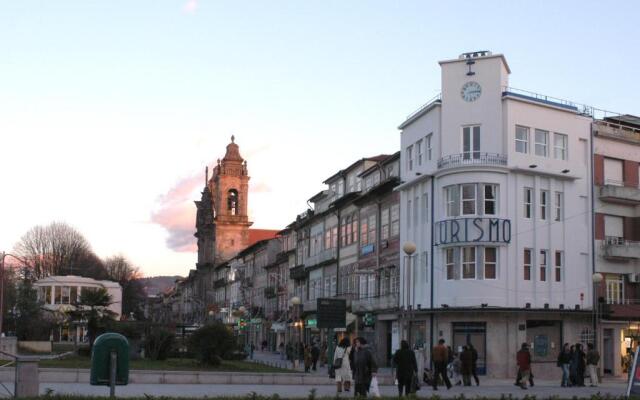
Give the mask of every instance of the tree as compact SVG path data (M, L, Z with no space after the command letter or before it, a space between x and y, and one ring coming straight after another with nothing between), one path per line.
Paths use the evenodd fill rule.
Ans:
M71 319L75 321L86 321L90 346L92 346L96 337L105 330L117 315L108 308L112 303L112 300L106 289L101 288L82 290L78 303L74 305L74 309L69 312Z
M16 335L19 340L48 340L51 328L51 324L42 317L41 306L37 298L37 292L30 281L25 279L20 282L18 287L16 303Z
M36 280L51 275L62 275L73 274L91 277L99 275L102 268L102 262L93 252L89 243L83 235L74 228L65 223L59 222L54 222L46 226L35 226L23 235L15 247L15 252L24 260L25 266L29 268Z
M216 322L204 326L195 331L188 340L188 348L189 352L193 353L201 363L216 366L220 364L222 359L229 359L233 358L233 354L237 347L237 342L232 332L227 326L220 322Z
M145 356L154 360L164 360L167 358L175 343L175 335L171 332L162 328L154 328L149 331L146 336L144 342Z
M116 255L106 259L104 263L107 279L118 282L122 287L122 311L123 315L129 317L132 312L136 320L140 320L144 318L144 313L143 309L146 298L146 292L140 279L142 275L137 267L134 267L128 259L122 255Z

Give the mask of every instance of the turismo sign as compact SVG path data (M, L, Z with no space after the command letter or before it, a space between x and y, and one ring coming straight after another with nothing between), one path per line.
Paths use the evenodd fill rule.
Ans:
M502 243L506 244L510 243L511 237L511 221L507 219L474 217L475 218L464 218L450 219L436 222L435 227L435 245L448 245L460 243Z

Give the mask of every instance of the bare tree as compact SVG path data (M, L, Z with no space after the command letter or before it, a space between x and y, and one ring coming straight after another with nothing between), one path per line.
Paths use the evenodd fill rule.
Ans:
M122 299L122 312L125 317L129 317L133 313L135 319L142 319L144 315L143 309L146 298L146 292L140 278L142 278L142 274L138 268L134 266L124 255L117 255L108 258L104 261L105 271L106 269L107 279L115 281L121 285L123 290Z
M25 233L16 245L14 250L23 260L31 271L34 278L38 279L51 275L57 275L72 274L88 276L94 276L100 268L101 262L93 252L89 243L83 235L74 228L63 222L54 222L45 226L35 226Z

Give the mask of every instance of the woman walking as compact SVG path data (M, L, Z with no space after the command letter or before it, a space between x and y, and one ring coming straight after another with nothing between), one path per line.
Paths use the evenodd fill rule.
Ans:
M396 377L398 384L398 389L399 397L402 397L404 388L404 394L408 395L415 392L415 388L412 387L414 377L417 373L417 361L414 352L410 350L409 344L406 340L402 340L400 349L396 351L393 357L393 361L396 368Z
M345 337L341 340L334 353L333 364L337 389L337 393L341 393L343 390L349 393L352 379L352 374L350 362L350 358L351 348L349 339Z
M562 374L561 387L567 387L571 386L570 379L569 380L570 375L571 355L570 347L568 343L565 343L561 351L558 356L557 364L562 370Z
M461 371L463 383L464 386L471 386L471 378L473 371L473 354L471 350L468 346L463 346L463 350L460 354L461 367Z

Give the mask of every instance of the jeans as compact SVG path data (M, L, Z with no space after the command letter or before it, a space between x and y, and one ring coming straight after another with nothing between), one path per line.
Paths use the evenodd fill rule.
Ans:
M562 378L561 385L562 387L566 387L570 386L569 375L570 377L570 364L563 364L561 365L562 371Z

